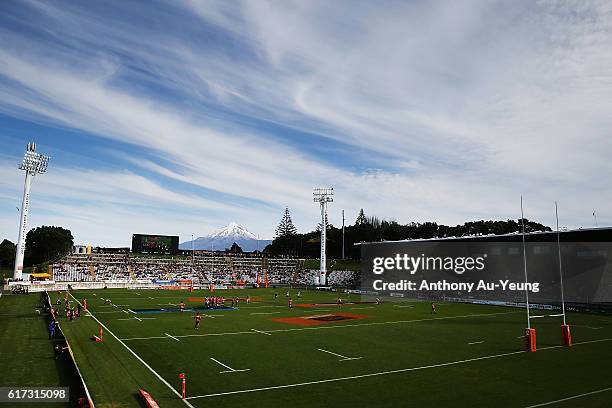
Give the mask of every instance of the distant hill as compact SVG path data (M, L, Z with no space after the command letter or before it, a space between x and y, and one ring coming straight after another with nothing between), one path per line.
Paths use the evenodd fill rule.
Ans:
M245 228L233 222L225 227L208 235L199 237L193 241L193 247L196 250L224 250L231 247L234 242L241 247L243 251L250 252L254 251L258 249L261 251L273 241L271 240L257 240L257 236L250 232ZM190 250L192 247L191 241L181 242L179 246L180 249Z

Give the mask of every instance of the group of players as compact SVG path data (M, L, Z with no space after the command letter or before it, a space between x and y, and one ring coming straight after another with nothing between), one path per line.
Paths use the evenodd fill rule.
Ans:
M68 298L68 292L65 292L64 303L64 314L71 322L76 318L81 316L81 312L83 308L87 311L87 300L83 298L83 306L80 302L75 306L71 305L71 303ZM52 307L50 312L53 319L54 320L60 316L58 312L58 308L61 307L62 301L59 296L55 303L55 307Z

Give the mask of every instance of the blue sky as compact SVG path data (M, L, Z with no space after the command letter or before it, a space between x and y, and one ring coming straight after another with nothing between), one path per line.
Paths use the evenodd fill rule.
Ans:
M33 188L30 227L51 223L71 228L76 242L100 245L129 245L132 233L179 234L183 241L236 221L263 238L270 238L287 205L300 232L315 228L319 211L311 197L313 186L334 186L337 198L330 208L330 222L339 226L341 209L345 209L350 224L362 206L367 214L406 222L431 220L452 225L469 220L519 218L519 195L524 194L527 217L553 226L554 201L559 200L562 226L593 227L592 211L597 211L599 225L610 225L612 130L612 3L605 1L463 1L373 2L261 1L60 2L8 1L0 3L0 237L16 241L23 175L17 168L27 141L36 141L39 150L52 156L48 173L36 178Z

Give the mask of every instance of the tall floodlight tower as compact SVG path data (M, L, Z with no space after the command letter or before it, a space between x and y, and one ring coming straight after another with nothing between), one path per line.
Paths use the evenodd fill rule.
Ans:
M320 203L321 215L321 246L320 269L319 285L326 285L326 239L327 217L327 202L333 202L333 188L324 188L318 187L313 189L313 201Z
M23 262L25 250L25 245L27 229L27 222L30 199L29 197L32 177L36 175L45 173L48 165L49 156L36 153L36 147L35 143L28 143L24 158L18 169L26 171L23 198L21 208L21 214L20 225L17 244L13 278L16 280L22 280Z

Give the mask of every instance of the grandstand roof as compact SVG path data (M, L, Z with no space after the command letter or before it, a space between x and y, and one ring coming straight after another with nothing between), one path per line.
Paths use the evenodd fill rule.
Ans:
M414 242L443 241L450 242L470 240L477 241L493 241L512 242L521 240L522 235L519 231L514 233L504 234L495 235L497 234L468 236L460 237L441 237L431 238L411 239L391 241L379 241L355 243L355 245L361 245L387 243ZM583 228L570 230L560 231L560 240L564 242L612 242L612 227L599 227L595 228ZM525 234L526 240L530 242L545 242L556 241L557 231L539 231L535 232L530 232Z

